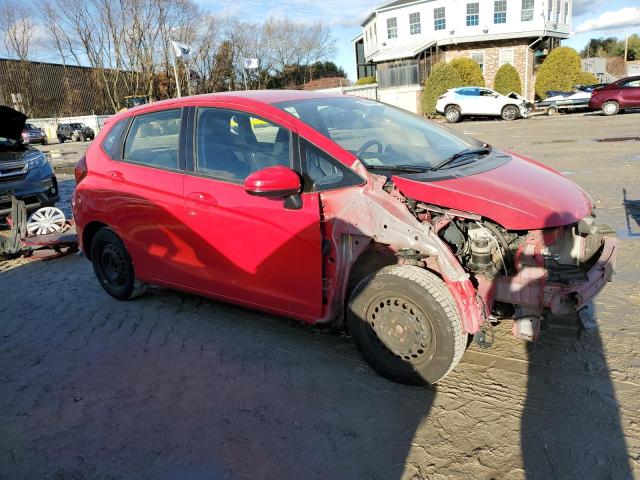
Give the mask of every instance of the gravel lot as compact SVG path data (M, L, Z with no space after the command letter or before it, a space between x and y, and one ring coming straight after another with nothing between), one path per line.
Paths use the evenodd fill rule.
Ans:
M413 388L392 383L371 372L347 338L323 329L181 293L157 289L132 302L116 302L101 290L86 259L75 255L48 262L33 260L2 261L0 267L0 413L0 479L307 479L595 479L640 478L640 331L637 324L640 304L640 114L607 118L597 115L545 117L507 123L498 121L464 122L453 127L500 147L535 158L563 172L593 194L601 220L614 226L620 237L617 276L589 308L593 326L579 340L544 336L533 346L512 338L507 323L497 328L495 348L483 351L472 345L454 372L437 388ZM73 187L71 176L60 177L67 199ZM636 136L636 140L596 141Z

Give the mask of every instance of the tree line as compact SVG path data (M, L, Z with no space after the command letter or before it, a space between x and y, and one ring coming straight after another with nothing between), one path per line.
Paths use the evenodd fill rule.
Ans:
M310 23L272 17L262 22L253 22L206 12L193 0L40 0L29 8L14 0L5 0L0 8L0 34L9 57L23 61L33 60L44 53L63 65L83 65L95 68L115 112L122 107L122 98L127 95L147 95L154 99L170 98L175 95L174 62L171 39L194 47L192 57L188 64L178 61L178 71L183 90L192 94L249 88L291 88L324 76L346 76L344 71L329 61L335 53L335 42L328 25L321 21ZM246 58L258 58L258 69L245 71L243 63Z

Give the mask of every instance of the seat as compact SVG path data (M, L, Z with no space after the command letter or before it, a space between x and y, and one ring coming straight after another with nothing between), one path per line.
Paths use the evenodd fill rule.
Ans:
M199 171L231 180L243 180L251 171L247 159L237 146L238 136L231 131L230 116L228 112L215 110L206 110L199 116L198 123L197 148L197 167Z

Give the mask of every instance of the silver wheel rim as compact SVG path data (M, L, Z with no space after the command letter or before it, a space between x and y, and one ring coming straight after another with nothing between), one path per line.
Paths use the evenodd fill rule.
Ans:
M458 113L455 109L451 109L447 111L446 116L447 120L455 122L458 118Z
M510 120L514 119L516 116L516 112L514 108L506 108L504 112L504 118Z
M43 207L34 212L29 218L27 224L27 231L28 235L44 235L61 231L66 221L65 215L60 209L53 207Z
M615 113L616 109L616 106L612 103L606 103L604 107L604 112L607 114L611 114Z

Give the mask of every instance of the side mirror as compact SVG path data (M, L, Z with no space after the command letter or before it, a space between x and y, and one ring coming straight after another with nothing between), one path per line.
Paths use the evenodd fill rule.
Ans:
M301 189L301 184L300 177L296 172L289 168L282 166L271 166L255 172L246 177L244 184L244 188L247 193L252 195L277 198L285 198L300 193Z

